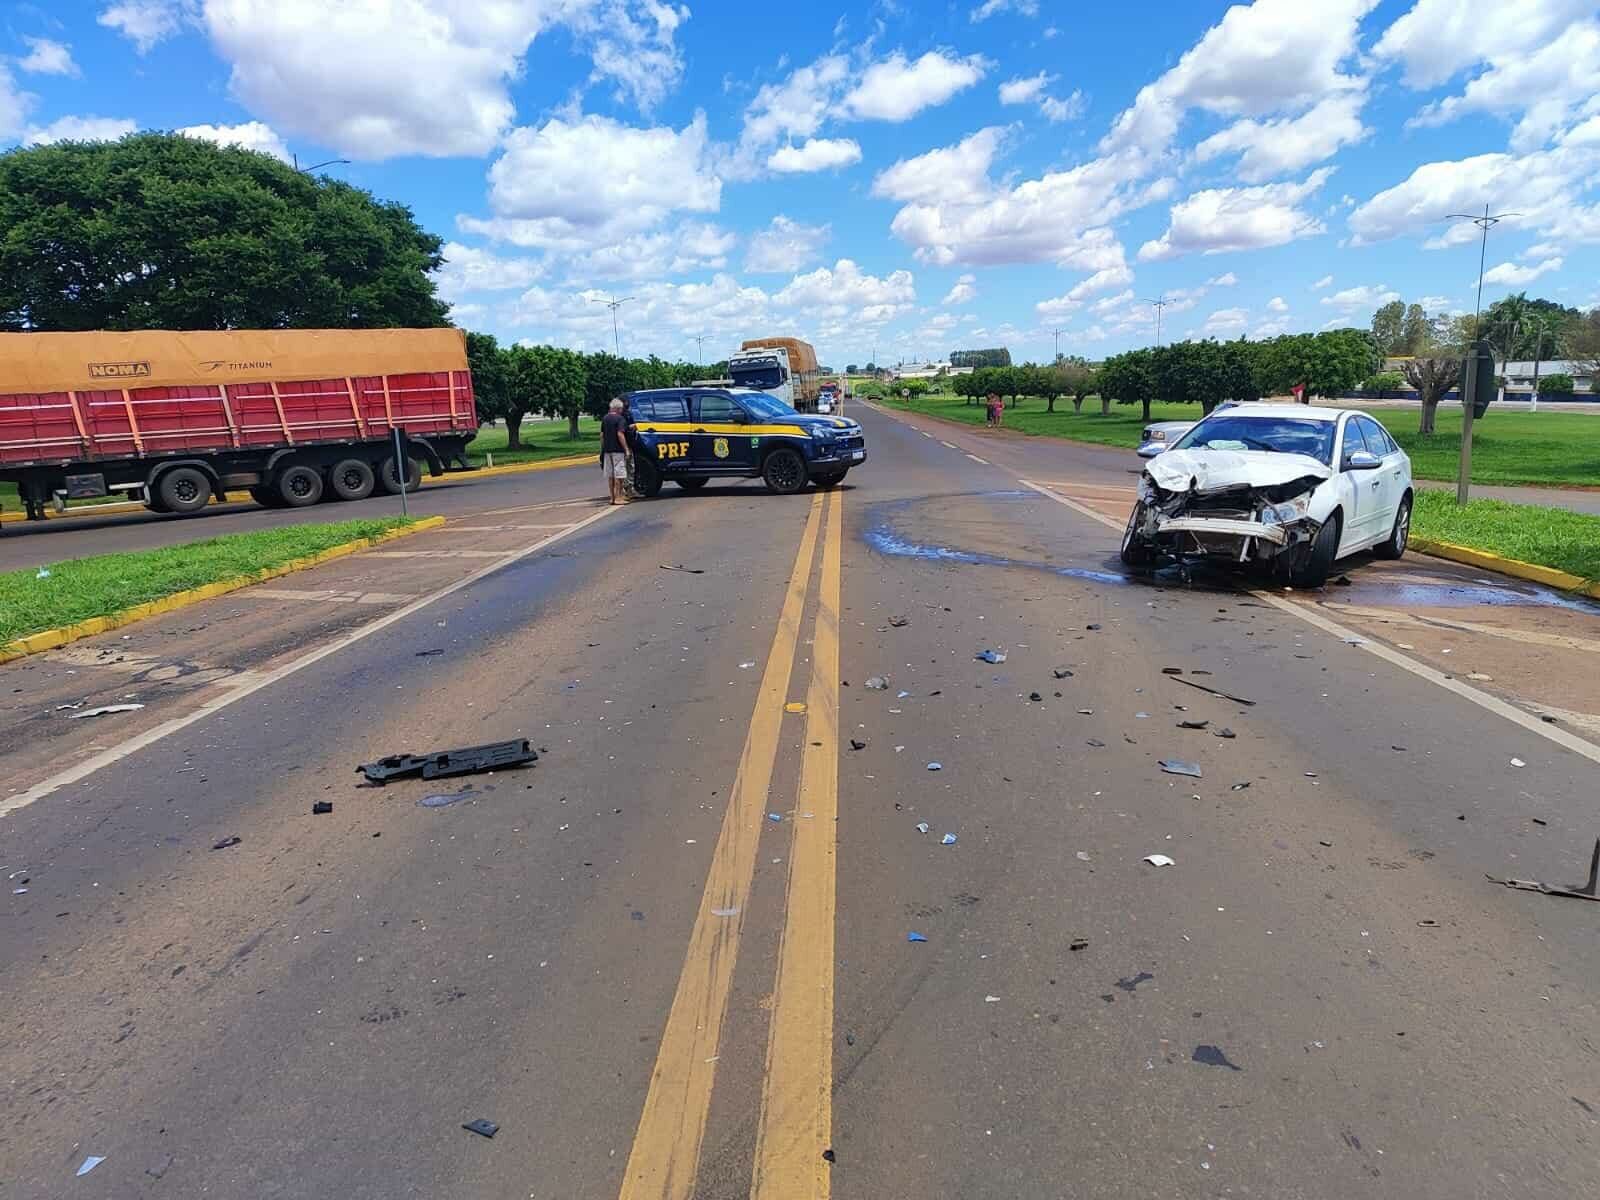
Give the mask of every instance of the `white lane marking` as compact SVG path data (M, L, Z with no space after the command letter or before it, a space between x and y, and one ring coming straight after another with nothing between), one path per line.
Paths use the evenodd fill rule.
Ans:
M563 530L554 533L421 598L360 627L277 668L252 674L246 683L235 682L235 686L181 716L172 718L46 779L24 791L0 801L0 819L8 816L66 786L77 782L272 685L303 670L518 561L525 558L619 510L609 504Z
M498 558L519 552L512 550L470 550L466 549L452 550L444 550L372 551L366 552L366 558L400 559L423 558L436 559L459 558Z
M947 441L941 441L941 444L947 448L954 450L959 449L956 445Z
M563 501L550 501L483 511L472 515L479 516L493 516L534 511L551 508L578 506L594 507L605 503L589 498L579 498Z
M344 590L303 590L283 588L257 587L245 589L237 594L241 599L264 599L293 600L339 604L348 603L367 605L387 605L404 603L417 598L415 593L364 592Z
M984 465L991 465L988 461L980 457L967 452L966 457L975 462Z
M468 532L500 532L543 531L562 529L567 526L563 524L510 524L488 525L457 525L451 524L449 528L451 532L461 533Z
M932 434L926 431L919 430L918 432L923 436L927 438L932 438Z
M1505 701L1462 682L1329 618L1305 605L1286 600L1272 593L1248 588L1248 594L1319 629L1441 688L1591 761L1600 763L1600 747L1556 725L1551 725ZM1019 480L1023 485L1120 533L1124 524L1029 480Z

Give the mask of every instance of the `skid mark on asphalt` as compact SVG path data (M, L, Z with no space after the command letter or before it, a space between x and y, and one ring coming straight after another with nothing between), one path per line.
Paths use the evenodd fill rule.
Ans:
M336 604L389 605L404 603L417 598L414 593L357 592L352 591L276 588L259 586L246 589L236 594L243 599L257 599L288 600Z
M1324 606L1331 611L1374 620L1401 627L1439 630L1499 638L1523 643L1594 654L1600 652L1600 640L1588 639L1517 628L1493 626L1473 622L1454 620L1447 621L1400 612L1393 609L1350 604L1324 602Z

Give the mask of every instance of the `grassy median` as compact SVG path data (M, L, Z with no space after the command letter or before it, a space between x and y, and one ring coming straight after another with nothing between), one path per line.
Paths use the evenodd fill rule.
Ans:
M1536 413L1491 408L1487 415L1474 423L1472 481L1485 484L1565 486L1600 486L1600 414L1545 411ZM1134 449L1144 423L1139 405L1113 405L1109 414L1101 415L1098 397L1090 397L1079 414L1072 411L1070 401L1058 400L1056 413L1046 413L1044 402L1032 397L1005 412L1004 427L1030 435L1051 436L1091 443ZM1459 404L1445 403L1438 409L1435 433L1425 437L1417 432L1421 411L1416 408L1368 409L1369 414L1381 421L1411 457L1414 475L1420 479L1454 481L1459 457L1462 414ZM909 400L909 410L975 425L984 423L984 408L955 395L931 395ZM1153 404L1152 420L1198 420L1201 411L1194 405ZM907 407L907 401L882 402L895 408Z
M0 644L37 632L111 614L189 589L275 567L351 541L372 538L414 521L392 517L257 530L147 551L111 554L63 561L0 574Z
M1600 579L1600 516L1488 499L1472 500L1465 506L1458 506L1451 492L1419 489L1415 497L1413 529L1417 535L1568 572L1586 580Z
M495 466L542 461L577 455L598 455L600 442L599 421L585 417L580 420L580 438L569 439L567 421L524 421L519 430L522 445L516 449L507 449L507 432L503 424L482 427L468 447L468 459L476 466L485 466L487 457L492 454Z

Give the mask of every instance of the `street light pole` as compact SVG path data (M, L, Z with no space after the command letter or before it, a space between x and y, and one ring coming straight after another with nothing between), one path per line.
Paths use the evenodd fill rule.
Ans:
M1506 213L1491 215L1487 203L1483 215L1457 213L1447 215L1445 219L1451 221L1469 221L1481 229L1480 250L1480 266L1477 284L1473 332L1475 339L1479 334L1479 327L1483 279L1486 262L1486 248L1487 234L1490 229L1504 219L1522 215L1515 213Z
M697 344L697 362L703 369L703 343L711 335L692 335Z
M1059 339L1061 335L1066 330L1059 328L1052 330L1055 342L1054 355L1053 363L1059 364L1061 359L1059 351Z
M1461 387L1464 408L1461 445L1458 473L1457 502L1462 505L1467 503L1469 491L1473 425L1477 398L1475 392L1478 358L1478 342L1481 337L1481 305L1483 278L1485 271L1487 234L1490 229L1504 219L1521 215L1514 213L1490 214L1490 206L1486 203L1482 215L1460 213L1447 215L1445 219L1452 221L1469 221L1480 229L1480 265L1477 286L1473 331L1473 342L1464 361L1471 374L1471 381L1464 377Z
M1147 298L1143 301L1152 305L1156 311L1156 348L1161 347L1161 325L1163 309L1169 303L1163 298Z
M332 165L349 165L351 160L337 158L324 161L315 165L302 168L298 163L297 155L291 154L292 164L297 172L307 174Z
M602 304L610 309L613 319L614 347L616 355L620 358L620 339L617 320L617 310L624 304L636 298L633 296L618 298L613 294L610 300L604 300L597 297L591 297L590 302Z

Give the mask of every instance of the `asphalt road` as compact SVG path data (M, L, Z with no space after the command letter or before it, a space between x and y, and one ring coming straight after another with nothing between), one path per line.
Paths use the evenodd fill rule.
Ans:
M1106 520L1049 488L1061 465L1020 442L943 438L863 409L872 459L834 494L776 498L744 485L609 510L588 506L598 472L527 475L423 546L483 545L482 558L350 559L261 610L232 597L0 671L0 747L10 768L0 803L1 1197L55 1197L1127 1197L1574 1196L1600 1188L1599 905L1495 887L1484 873L1569 882L1584 875L1596 825L1596 744L1375 645L1349 644L1320 610L1212 583L1125 579ZM536 767L471 779L472 793L442 808L418 803L462 785L358 786L354 765L387 753L514 737L544 749ZM147 710L71 723L55 704L137 693ZM393 605L318 603L401 569ZM1126 471L1108 461L1085 487L1127 486ZM475 1117L499 1123L492 1141L460 1128ZM1163 772L1161 759L1197 763L1200 778Z

